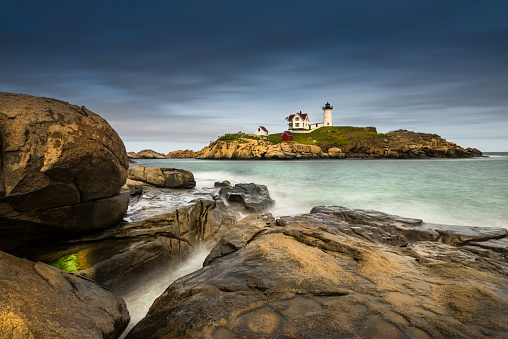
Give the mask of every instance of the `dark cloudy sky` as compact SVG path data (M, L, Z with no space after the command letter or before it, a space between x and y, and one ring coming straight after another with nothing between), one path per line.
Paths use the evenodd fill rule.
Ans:
M197 150L224 133L242 131L252 133L258 125L264 125L272 132L280 132L286 128L284 117L297 111L309 112L311 122L322 122L322 105L328 101L334 106L333 117L335 125L376 126L380 132L400 129L436 133L462 146L479 148L484 151L508 151L508 0L431 0L229 1L215 0L131 1L17 0L3 3L0 13L0 91L23 93L56 98L87 107L107 119L125 141L128 152L149 148L166 153L172 150L190 148Z

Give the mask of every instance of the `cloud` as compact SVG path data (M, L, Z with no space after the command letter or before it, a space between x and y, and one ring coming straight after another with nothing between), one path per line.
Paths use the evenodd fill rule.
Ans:
M125 140L151 140L155 142L188 140L208 142L212 135L253 129L258 125L265 125L272 131L285 129L283 117L300 109L318 121L321 117L320 105L329 100L335 107L338 122L398 128L403 124L432 131L440 126L470 131L475 123L481 126L475 133L489 134L494 126L508 126L508 68L506 62L508 58L508 8L504 1L492 0L488 5L470 1L422 2L362 0L345 2L315 1L242 2L234 1L141 2L125 1L120 6L115 2L46 2L22 0L6 4L0 16L0 37L2 44L0 59L0 90L59 98L91 109L111 121Z

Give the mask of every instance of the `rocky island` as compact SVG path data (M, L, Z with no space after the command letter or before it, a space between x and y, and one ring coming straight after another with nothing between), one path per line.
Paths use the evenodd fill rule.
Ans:
M402 130L393 131L385 134L377 133L376 127L337 127L332 126L319 128L309 133L293 133L293 141L281 142L281 134L272 134L268 136L262 136L240 133L224 135L197 152L187 150L170 152L166 155L149 150L145 150L137 153L130 152L128 156L133 159L140 158L158 159L167 158L229 159L348 159L352 158L367 159L413 159L436 158L461 158L482 156L482 152L474 148L464 148L446 140L435 134L419 133Z

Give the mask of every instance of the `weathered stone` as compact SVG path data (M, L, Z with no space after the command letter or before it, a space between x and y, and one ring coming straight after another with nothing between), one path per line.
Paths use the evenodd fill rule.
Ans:
M58 208L59 230L76 231L72 215L63 215L68 211L74 210L81 204L90 204L97 200L113 198L120 190L126 179L128 164L125 149L123 143L117 134L103 118L83 107L79 107L59 100L1 92L0 98L0 232L6 237L10 234L20 235L26 229L38 236L43 233L48 237L55 236L53 225L46 223L46 218ZM108 222L102 223L93 222L100 228L111 226ZM90 216L79 214L84 223ZM24 237L26 241L30 241L30 233L25 233ZM0 249L7 249L12 247L3 245ZM29 217L35 213L37 217Z
M252 183L240 183L242 184L237 184L233 187L224 187L220 189L219 194L226 202L234 207L239 207L250 213L261 213L266 211L274 205L275 201L270 198L268 190L265 185L259 185Z
M205 266L211 264L216 259L233 252L245 246L248 241L267 227L275 225L275 220L271 214L267 214L263 215L251 215L246 217L239 222L241 224L236 226L226 233L214 247L205 260L204 264Z
M373 211L349 211L342 209L320 207L321 212L280 220L274 225L270 216L249 216L226 233L209 255L203 268L176 281L155 301L145 319L138 323L129 334L128 338L204 337L213 338L245 338L268 337L299 338L352 338L375 337L384 338L503 337L508 331L508 279L506 258L498 252L492 257L476 254L459 246L442 243L437 229L432 228L439 237L429 240L413 240L411 244L391 246L383 237L373 236L367 239L359 229L389 229L395 237L407 228L418 228L427 225L420 220L403 218ZM477 237L498 236L498 230L485 231ZM475 229L471 227L466 234L468 238Z
M216 182L214 183L214 187L216 188L231 187L231 183L227 180L225 180L221 182Z
M163 159L167 157L162 153L159 153L149 149L147 150L143 150L139 152L128 152L127 154L128 158L133 159Z
M195 152L192 150L179 150L177 151L169 152L166 156L166 158L195 158L197 154L197 152Z
M124 301L98 286L92 282L42 263L36 263L0 252L0 319L0 337L9 338L117 338L129 322L129 315Z
M177 188L191 188L196 186L193 175L191 172L179 169L171 168L145 167L136 166L129 169L129 179L141 181L158 187Z

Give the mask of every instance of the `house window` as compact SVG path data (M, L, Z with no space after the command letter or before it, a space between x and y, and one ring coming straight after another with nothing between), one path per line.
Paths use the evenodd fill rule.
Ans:
M296 116L295 121L299 121L299 118L297 117Z
M295 123L295 127L299 127L299 123Z

